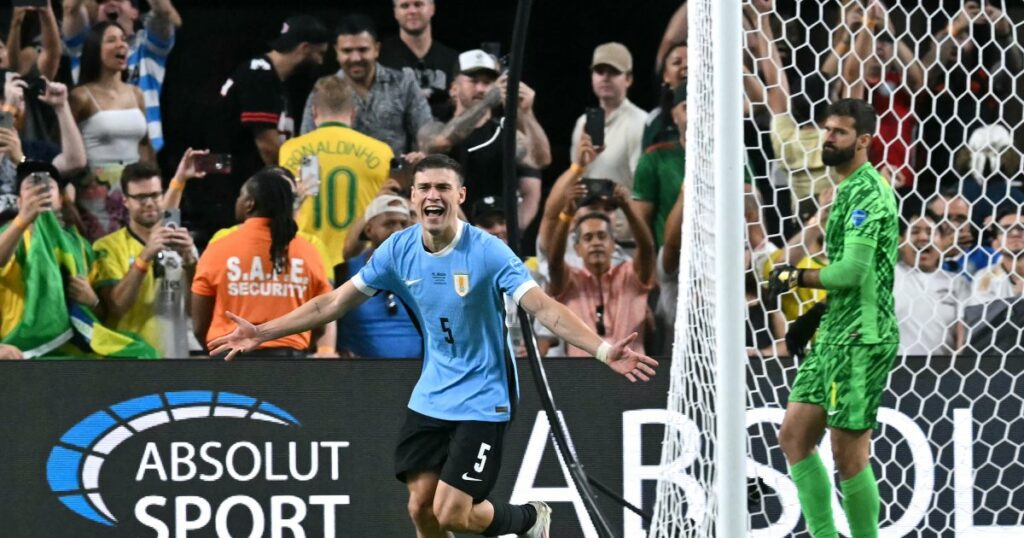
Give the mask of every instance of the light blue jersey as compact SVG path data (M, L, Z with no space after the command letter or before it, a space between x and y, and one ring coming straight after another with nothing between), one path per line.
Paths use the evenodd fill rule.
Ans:
M393 235L375 250L369 262L353 279L354 285L368 296L385 289L396 294L410 307L423 334L424 346L423 371L410 399L409 409L440 420L501 422L510 420L519 389L514 363L507 360L503 296L508 293L518 303L526 292L537 286L520 260L504 243L487 233L460 221L455 237L449 246L437 253L429 253L423 245L421 225L415 225Z

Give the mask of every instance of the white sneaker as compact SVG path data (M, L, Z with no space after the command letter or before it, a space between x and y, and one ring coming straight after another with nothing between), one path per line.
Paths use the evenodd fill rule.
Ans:
M539 501L532 501L529 503L535 507L537 514L537 519L534 525L524 533L518 535L518 538L549 538L549 533L551 521L551 509L546 503Z

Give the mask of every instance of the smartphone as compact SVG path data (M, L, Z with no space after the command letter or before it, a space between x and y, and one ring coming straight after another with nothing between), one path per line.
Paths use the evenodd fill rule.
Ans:
M197 172L204 172L208 174L230 174L232 170L232 157L230 154L216 153L211 153L207 154L197 155L194 158L194 164Z
M316 196L319 194L320 182L320 170L318 157L315 155L307 155L302 158L300 168L299 180L306 189L309 196Z
M38 172L34 172L29 175L29 180L33 186L45 186L49 187L51 178L51 175L47 172L42 171ZM47 200L46 207L52 207L52 202Z
M582 178L582 182L587 190L587 197L594 198L603 198L612 199L614 192L614 183L611 179L595 178Z
M586 109L585 116L585 131L591 139L593 146L597 147L604 146L605 122L604 109L597 107L591 107Z
M13 0L13 7L46 7L48 4L48 0Z
M181 214L179 208L170 208L163 211L163 225L170 228L179 228L181 225Z
M0 114L0 128L11 129L14 127L14 116L10 112L2 111Z

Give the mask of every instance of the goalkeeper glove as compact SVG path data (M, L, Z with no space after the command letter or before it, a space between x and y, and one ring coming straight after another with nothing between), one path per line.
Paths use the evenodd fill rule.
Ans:
M820 324L822 318L827 308L826 302L818 302L811 309L791 323L785 336L785 340L790 356L804 357L806 353L807 345L814 336Z
M770 274L766 283L769 305L774 305L778 296L800 286L800 282L803 269L798 269L790 265L782 265L773 269Z

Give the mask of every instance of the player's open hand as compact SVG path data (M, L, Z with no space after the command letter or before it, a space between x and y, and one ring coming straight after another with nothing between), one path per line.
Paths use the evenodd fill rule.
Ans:
M608 365L615 371L623 375L633 383L638 380L649 381L656 373L654 368L658 366L658 362L654 359L636 352L627 347L638 337L638 333L634 333L616 342L608 352Z
M225 360L230 361L238 354L256 349L261 342L260 332L255 325L229 311L225 311L225 315L237 324L236 329L229 334L215 339L209 343L210 355L215 356L227 352Z

